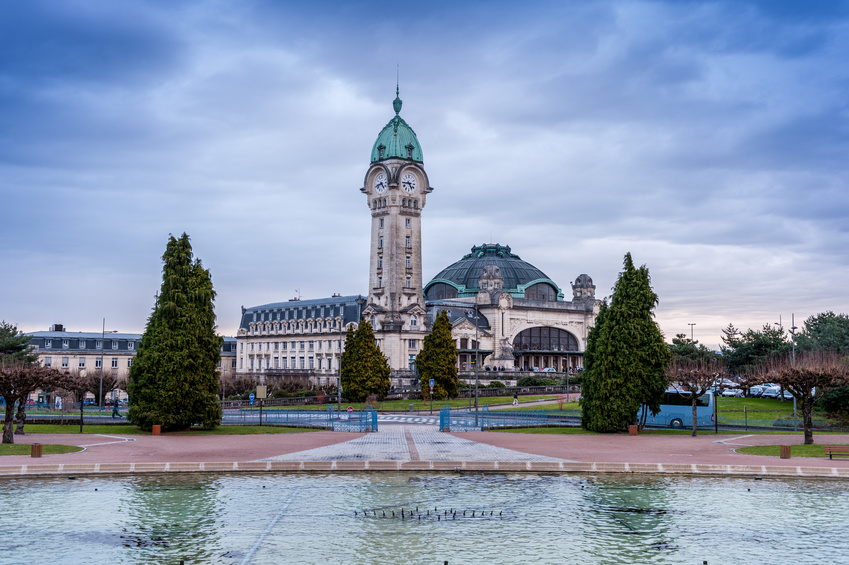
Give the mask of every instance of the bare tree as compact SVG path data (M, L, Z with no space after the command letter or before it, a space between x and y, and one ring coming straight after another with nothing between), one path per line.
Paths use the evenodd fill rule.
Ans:
M15 419L15 407L18 406L18 427L22 433L26 416L25 411L26 400L30 392L38 388L49 388L62 384L64 377L59 371L36 364L24 364L16 363L5 366L0 366L0 395L5 401L5 415L4 419L2 443L14 444L13 423Z
M698 420L697 415L697 405L699 397L710 391L717 379L724 378L727 374L726 366L717 355L701 358L676 358L667 371L668 381L683 399L691 401L692 409L692 435L696 437Z
M87 388L87 392L93 393L95 397L95 403L100 407L103 403L100 397L101 385L101 372L91 372L86 374L85 380ZM102 389L104 396L117 388L118 380L116 376L112 373L104 372L102 375Z
M812 414L815 389L846 384L849 379L849 359L832 352L815 350L797 353L795 361L786 355L771 358L760 367L760 382L774 382L779 384L796 398L802 405L804 440L805 445L813 444L813 429Z

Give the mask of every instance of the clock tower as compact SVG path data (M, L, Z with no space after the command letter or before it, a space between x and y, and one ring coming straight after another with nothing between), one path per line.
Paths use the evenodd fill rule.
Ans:
M423 164L422 151L414 131L400 116L402 102L397 88L393 105L395 115L379 134L371 153L371 160L361 190L366 196L372 219L371 232L369 290L367 306L363 312L364 319L372 323L378 345L394 370L411 368L415 357L421 349L427 330L422 278L421 249L421 214L426 202L426 195L432 191Z

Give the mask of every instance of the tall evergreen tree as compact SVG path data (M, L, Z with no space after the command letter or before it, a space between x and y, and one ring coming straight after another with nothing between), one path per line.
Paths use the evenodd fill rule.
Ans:
M16 326L1 320L0 325L0 365L23 364L33 363L38 359L37 355L33 353L30 344L31 336L24 335L18 331Z
M646 266L635 268L629 252L624 257L624 270L620 274L615 286L610 306L603 306L590 333L584 359L585 368L583 377L581 405L583 409L582 426L586 429L599 432L613 432L623 430L636 420L641 405L645 405L654 413L658 413L666 386L666 370L672 356L654 317L653 309L657 305L658 297L651 288L649 272Z
M434 387L433 398L440 400L457 396L459 381L456 363L457 359L457 353L456 346L451 334L452 325L444 309L437 316L430 333L425 337L422 349L416 358L416 367L419 373L422 393L422 397L426 399L430 398L429 380L434 379Z
M370 394L376 394L381 401L388 394L390 386L390 368L387 360L375 343L375 338L370 322L362 321L355 332L349 326L344 350L341 361L341 377L344 397L353 402L363 402Z
M195 422L207 428L213 428L220 424L222 413L217 394L219 379L217 368L222 340L215 332L215 317L213 303L215 296L210 274L193 255L188 235L184 233L178 240L171 235L163 257L164 265L161 289L130 370L128 389L130 399L129 420L143 429L149 430L155 424L161 425L163 430L187 429Z

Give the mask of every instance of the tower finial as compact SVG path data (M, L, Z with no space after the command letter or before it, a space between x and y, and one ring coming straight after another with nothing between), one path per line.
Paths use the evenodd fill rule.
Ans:
M396 97L393 103L393 107L397 117L398 113L399 114L402 106L402 102L399 96L399 65L396 65Z

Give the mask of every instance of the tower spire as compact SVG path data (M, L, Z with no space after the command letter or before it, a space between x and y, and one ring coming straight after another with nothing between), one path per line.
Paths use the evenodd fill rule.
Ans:
M399 64L396 67L396 97L393 103L393 107L397 117L400 112L402 106L402 102L399 96Z

